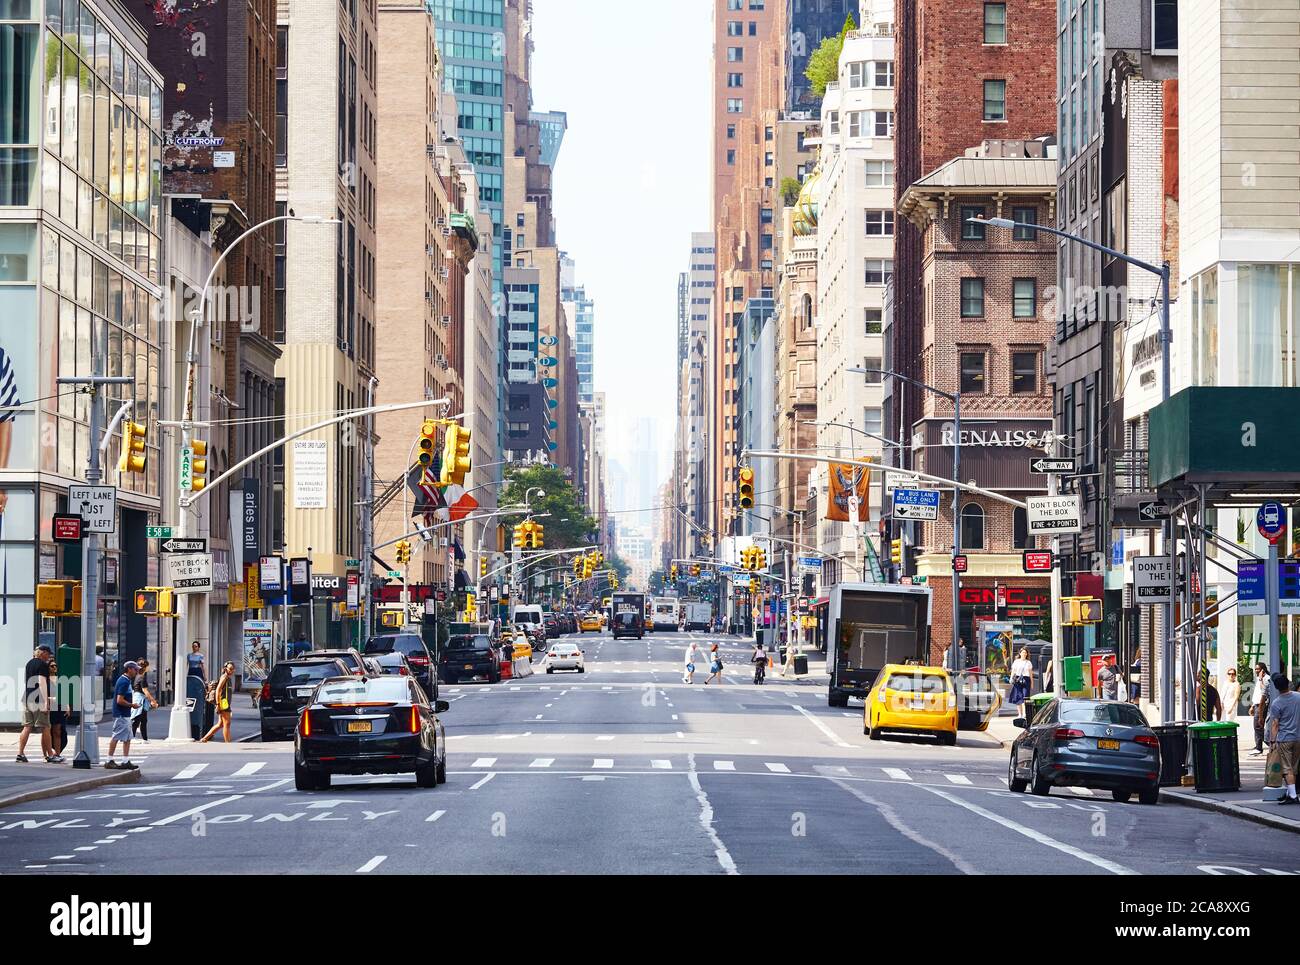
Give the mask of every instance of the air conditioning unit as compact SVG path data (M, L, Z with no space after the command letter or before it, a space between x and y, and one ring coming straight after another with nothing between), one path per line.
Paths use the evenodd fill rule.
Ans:
M426 246L426 256L430 257L434 256L434 255L437 250L434 246Z
M438 217L435 222L436 226L442 228L447 226L447 222L445 217Z
M436 363L444 369L448 367L448 364L446 356L442 354L437 354L435 358Z
M449 278L449 269L445 266L439 267L439 274L441 278L445 279Z
M444 237L450 237L452 233L452 228L445 226L442 229L442 233Z
M450 315L445 314L440 317L440 322L443 327L449 327L452 319Z
M436 156L437 149L436 145L432 144L426 144L426 156L431 159Z
M433 292L427 291L426 290L425 297L426 302L432 303L433 299Z

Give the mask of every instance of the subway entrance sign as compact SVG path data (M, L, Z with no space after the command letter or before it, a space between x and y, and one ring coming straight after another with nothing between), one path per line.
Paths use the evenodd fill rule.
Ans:
M1300 448L1295 445L1296 413L1300 411L1300 388L1270 387L1251 388L1194 386L1184 389L1150 410L1149 472L1152 485L1159 487L1181 482L1222 484L1236 491L1252 483L1269 486L1300 482Z

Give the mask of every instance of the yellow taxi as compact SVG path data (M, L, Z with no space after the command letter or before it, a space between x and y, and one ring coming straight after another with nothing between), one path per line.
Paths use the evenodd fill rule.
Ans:
M594 613L586 613L581 619L579 627L580 632L594 631L598 632L603 628L603 623L599 615Z
M864 732L872 740L878 740L884 731L935 735L942 744L955 745L957 736L957 706L955 690L948 672L941 667L888 664L878 674L866 700L864 715Z

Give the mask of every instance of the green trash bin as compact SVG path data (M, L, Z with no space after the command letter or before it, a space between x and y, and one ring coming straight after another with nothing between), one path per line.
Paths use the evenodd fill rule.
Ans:
M1054 694L1050 692L1045 692L1032 695L1028 698L1026 711L1028 715L1027 719L1027 723L1031 723L1041 708L1054 698Z
M1240 777L1237 744L1237 723L1232 721L1217 721L1192 723L1187 727L1192 748L1192 757L1196 792L1233 791L1240 790Z

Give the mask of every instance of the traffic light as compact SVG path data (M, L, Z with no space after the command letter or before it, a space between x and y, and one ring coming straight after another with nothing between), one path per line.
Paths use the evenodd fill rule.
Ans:
M677 564L672 564L670 568L670 579L675 582L678 580L678 568Z
M752 508L754 504L754 473L751 467L742 467L738 470L739 492L739 504L742 509Z
M754 556L755 560L755 569L760 570L765 570L767 567L766 553L765 549L759 548L755 548L755 552Z
M465 476L471 469L470 441L471 431L453 423L447 425L444 435L444 445L441 468L440 484L444 486L453 484L463 485Z
M399 564L408 564L411 558L411 543L407 540L403 539L398 541L395 545L396 559Z
M755 593L759 590L760 582L757 576L751 576L749 583L749 590L751 593Z
M480 578L486 577L488 572L488 561L486 557L481 557L479 561L479 574Z
M1062 625L1074 626L1100 623L1102 619L1102 604L1100 599L1089 597L1061 597L1060 604Z
M146 425L127 420L123 423L121 451L121 456L118 465L118 473L127 472L144 473L146 466L146 451L147 429Z
M701 567L697 564L692 564L690 573L692 577L699 577L701 573Z
M36 588L36 610L46 616L81 616L81 582L74 580L55 580L38 584Z
M583 558L575 558L572 568L574 576L580 578L583 570Z
M417 444L417 463L425 469L431 466L436 448L437 421L432 419L425 419L421 424L420 437Z
M901 566L903 553L903 539L895 539L890 542L890 560L891 564Z
M402 612L395 610L386 610L380 613L380 626L387 628L397 628L402 626Z
M524 538L524 524L517 524L513 527L512 534L512 547L522 548L525 545Z
M534 523L534 528L532 536L532 542L533 548L540 548L544 547L544 526L539 523Z
M208 442L194 439L188 444L191 451L191 476L190 491L197 492L203 490L206 484L206 475L207 471L206 458L208 451Z
M137 615L157 617L175 616L174 591L172 587L145 587L136 591L134 595L134 611Z

